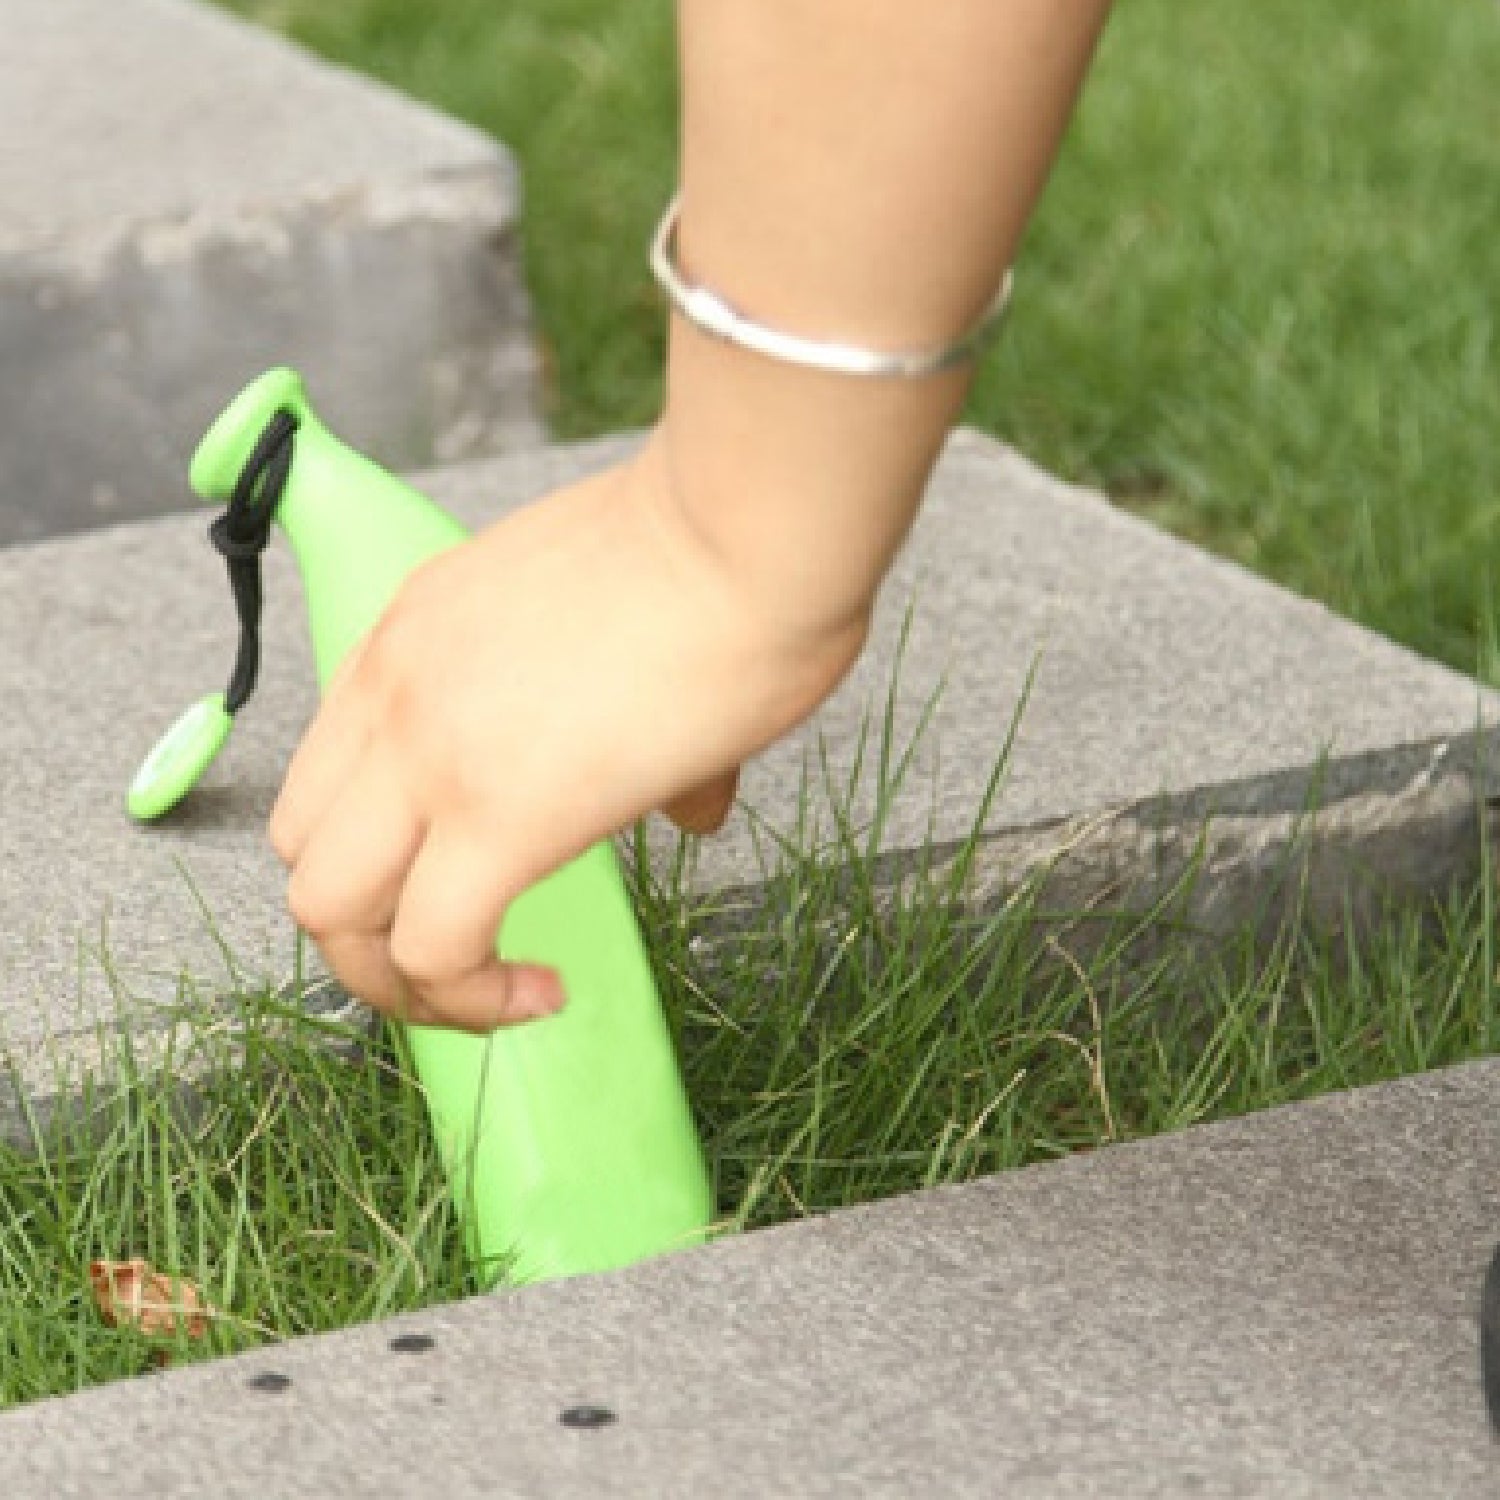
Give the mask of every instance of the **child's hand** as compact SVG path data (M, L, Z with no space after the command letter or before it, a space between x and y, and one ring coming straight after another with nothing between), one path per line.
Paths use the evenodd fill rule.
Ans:
M548 498L418 571L338 679L295 760L271 822L274 845L291 868L290 906L349 989L383 1010L478 1031L544 1013L560 1002L554 975L494 960L492 943L507 902L542 876L655 807L705 829L723 819L740 763L797 724L833 689L860 651L874 600L969 387L969 365L915 381L834 376L729 345L673 318L662 420L641 459ZM1060 139L1109 1L978 0L942 7L942 25L900 0L731 5L679 0L682 88L680 261L687 273L770 327L878 350L933 350L957 338L995 294Z
M290 908L347 989L381 1010L410 1020L478 1031L546 1014L564 1000L555 974L496 960L493 941L507 903L536 880L652 809L662 808L694 832L718 827L732 803L739 765L806 717L847 672L862 644L865 620L817 631L780 624L689 534L644 457L550 496L419 569L338 676L296 755L271 819L271 839L290 871Z

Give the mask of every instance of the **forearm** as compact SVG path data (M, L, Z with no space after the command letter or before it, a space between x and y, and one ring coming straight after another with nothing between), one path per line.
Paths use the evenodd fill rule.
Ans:
M993 296L1047 175L1109 5L1103 0L678 0L682 83L681 221L677 256L684 271L760 322L794 332L888 351L942 346L966 327ZM650 454L680 518L749 593L795 628L834 626L864 614L915 513L928 475L968 388L968 368L915 380L842 376L804 370L724 345L674 316L670 338L667 406Z

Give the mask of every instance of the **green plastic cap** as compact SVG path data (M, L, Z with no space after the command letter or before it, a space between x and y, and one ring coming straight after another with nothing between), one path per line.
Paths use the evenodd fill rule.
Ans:
M190 464L189 477L191 488L203 499L210 502L227 502L257 441L278 411L290 410L303 422L310 416L305 390L298 372L282 366L266 372L245 386L214 422L197 447Z
M226 710L224 693L214 693L198 701L182 714L146 757L128 790L126 803L129 814L140 822L160 817L178 803L196 785L226 743L233 724L233 716Z

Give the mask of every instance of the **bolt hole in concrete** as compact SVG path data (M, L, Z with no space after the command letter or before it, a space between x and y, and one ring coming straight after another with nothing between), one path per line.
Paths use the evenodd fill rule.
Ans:
M389 1347L392 1351L400 1353L420 1353L429 1351L436 1345L433 1337L425 1334L416 1333L397 1336L390 1341Z
M562 1425L569 1428L590 1430L609 1426L618 1420L616 1413L606 1407L591 1405L580 1405L565 1409L560 1415L559 1420Z
M278 1394L288 1389L292 1384L291 1378L281 1372L267 1371L253 1377L249 1382L250 1388L263 1393Z
M1483 1390L1491 1423L1496 1435L1500 1438L1500 1249L1497 1249L1488 1269L1482 1290L1480 1313L1480 1361Z

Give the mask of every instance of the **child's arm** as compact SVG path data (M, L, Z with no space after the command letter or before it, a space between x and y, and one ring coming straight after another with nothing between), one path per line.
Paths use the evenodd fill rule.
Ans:
M965 329L995 293L1046 176L1107 8L1106 0L680 0L683 106L681 259L685 270L754 318L775 328L887 350L941 347ZM968 388L968 366L945 377L905 380L810 374L724 346L674 318L664 439L672 483L688 523L783 622L791 614L817 627L864 612L916 510L933 461Z
M507 902L543 874L657 806L691 827L715 827L727 811L738 766L810 714L857 658L877 591L967 390L968 370L911 380L820 374L727 345L673 318L665 414L639 459L550 496L419 571L342 675L298 752L272 819L272 840L291 869L291 909L351 991L393 1014L479 1029L544 1013L560 1001L554 976L495 961L492 940ZM683 99L679 266L759 322L790 333L884 350L931 349L957 336L992 297L1050 165L1109 0L679 0Z

